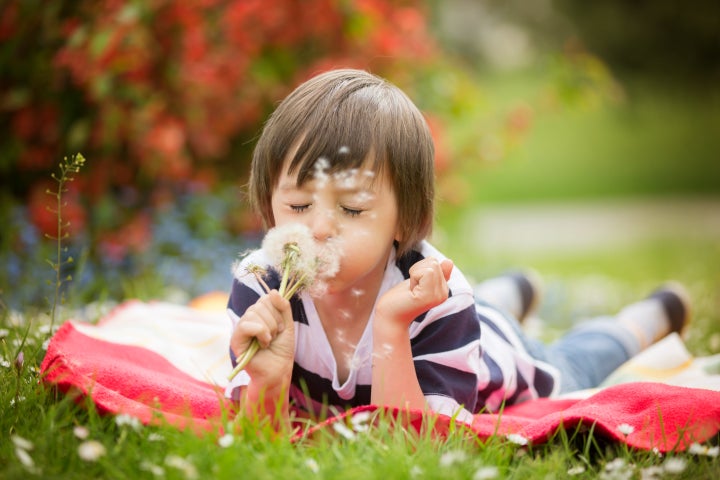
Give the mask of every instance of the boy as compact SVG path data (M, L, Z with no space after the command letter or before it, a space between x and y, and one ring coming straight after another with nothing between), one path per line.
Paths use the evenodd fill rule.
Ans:
M510 403L597 385L622 362L671 331L679 331L686 321L687 308L681 294L668 288L626 309L614 319L604 319L580 328L549 348L524 338L509 313L476 300L472 288L459 269L426 241L433 223L433 142L421 113L400 89L367 72L349 69L326 72L302 84L281 103L266 124L253 155L249 188L250 200L268 228L298 223L308 227L318 245L333 243L342 250L339 269L321 296L302 292L285 301L278 293L279 277L272 269L265 279L269 293L254 276L244 274L249 265L271 265L262 248L245 258L237 268L228 308L233 324L230 351L234 363L256 338L262 348L227 389L248 414L288 416L289 403L316 415L325 406L338 409L367 404L431 410L471 422L472 414L483 409L494 411ZM528 277L518 276L495 280L484 286L519 306L518 316L526 310L534 291Z

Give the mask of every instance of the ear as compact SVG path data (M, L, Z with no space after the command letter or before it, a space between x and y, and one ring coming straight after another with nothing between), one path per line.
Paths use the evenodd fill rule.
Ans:
M399 223L397 224L394 236L394 240L396 243L400 243L404 240L405 236L404 236Z

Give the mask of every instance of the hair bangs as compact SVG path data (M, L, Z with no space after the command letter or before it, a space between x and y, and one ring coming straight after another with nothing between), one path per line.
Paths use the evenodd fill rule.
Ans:
M376 176L383 171L387 160L386 149L383 139L385 135L376 131L378 127L386 122L377 122L383 108L370 100L377 97L367 94L366 90L374 88L366 85L364 88L348 92L339 99L329 99L325 103L329 108L324 108L321 104L307 119L303 129L304 133L295 153L288 166L289 172L297 172L298 185L310 180L319 172L336 173L363 168L371 169ZM341 89L335 93L343 93Z

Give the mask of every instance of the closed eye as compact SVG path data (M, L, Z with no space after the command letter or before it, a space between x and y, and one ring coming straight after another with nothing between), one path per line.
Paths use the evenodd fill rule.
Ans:
M301 213L305 211L309 208L310 204L302 204L298 205L289 205L292 211L297 213Z
M345 214L351 217L356 217L360 215L363 211L363 210L346 207L343 206L342 209Z

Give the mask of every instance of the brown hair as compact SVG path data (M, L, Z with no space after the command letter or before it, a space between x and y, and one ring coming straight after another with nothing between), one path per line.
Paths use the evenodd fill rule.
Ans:
M297 148L289 166L289 172L297 172L298 186L313 177L315 161L323 157L328 163L328 169L333 172L362 167L367 158L372 158L374 172L389 175L398 206L400 239L398 247L398 257L406 253L420 241L428 236L432 228L434 191L434 146L427 124L419 110L400 89L383 79L362 70L341 69L327 72L314 77L302 84L283 100L267 121L253 154L249 190L251 204L260 214L266 227L275 226L270 202L285 160L292 149Z

